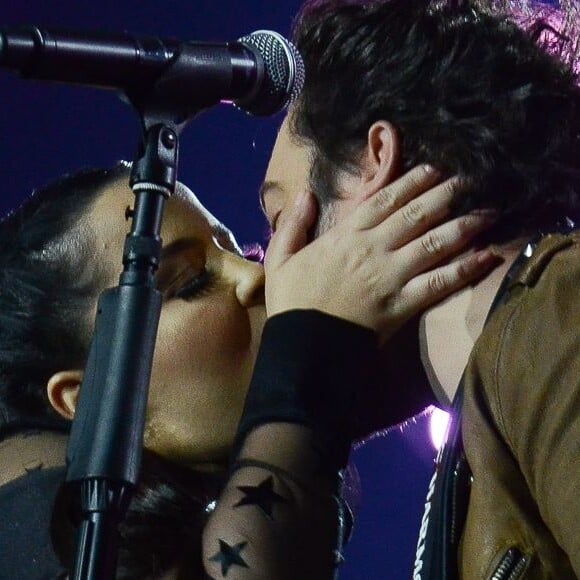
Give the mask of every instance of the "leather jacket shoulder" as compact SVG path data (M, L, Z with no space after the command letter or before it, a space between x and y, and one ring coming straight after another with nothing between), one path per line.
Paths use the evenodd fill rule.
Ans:
M462 413L463 448L473 476L458 557L459 577L463 579L564 579L580 577L580 376L580 232L568 234L551 234L542 240L533 255L510 282L505 298L491 316L475 346L464 375L464 395Z

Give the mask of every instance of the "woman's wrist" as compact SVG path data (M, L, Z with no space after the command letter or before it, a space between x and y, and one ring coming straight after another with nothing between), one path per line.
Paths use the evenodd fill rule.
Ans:
M358 390L368 388L368 383L376 378L374 370L378 354L376 336L374 332L353 323L316 311L297 310L283 313L269 319L264 330L262 341L236 440L236 451L239 452L242 443L254 429L267 423L291 423L308 427L315 433L320 462L332 471L344 467L348 459L350 444L357 430L356 401Z
M292 480L298 486L324 493L335 494L340 480L340 474L338 469L330 470L323 468L324 461L321 457L325 452L319 441L316 433L310 428L303 425L291 423L267 423L257 427L248 434L238 455L232 466L232 471L245 467L267 467L271 470L277 471L286 478Z

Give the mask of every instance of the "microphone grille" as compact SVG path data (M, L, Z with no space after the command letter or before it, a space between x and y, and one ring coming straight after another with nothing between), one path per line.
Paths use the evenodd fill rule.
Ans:
M260 54L264 62L265 74L258 98L254 99L251 107L244 107L245 110L254 115L270 115L278 112L293 102L299 95L304 84L305 72L303 61L298 51L293 44L277 32L265 30L259 30L240 38L240 42L257 50Z

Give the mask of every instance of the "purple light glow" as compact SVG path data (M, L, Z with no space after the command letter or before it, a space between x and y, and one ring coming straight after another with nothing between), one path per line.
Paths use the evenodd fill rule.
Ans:
M436 407L434 407L431 415L430 424L430 434L433 445L437 451L441 448L445 440L447 429L449 424L450 414Z
M503 13L509 15L518 26L534 34L540 24L544 31L539 35L538 42L546 51L555 55L561 60L569 65L576 74L580 74L580 5L577 0L482 0L491 12L498 14Z

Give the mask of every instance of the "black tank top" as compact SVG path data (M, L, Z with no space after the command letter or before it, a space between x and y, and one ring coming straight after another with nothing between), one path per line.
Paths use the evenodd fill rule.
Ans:
M50 523L54 499L65 474L64 466L33 471L0 487L0 580L53 580L66 578L66 571L59 563L53 550L50 535Z

